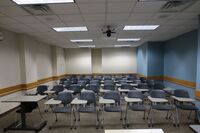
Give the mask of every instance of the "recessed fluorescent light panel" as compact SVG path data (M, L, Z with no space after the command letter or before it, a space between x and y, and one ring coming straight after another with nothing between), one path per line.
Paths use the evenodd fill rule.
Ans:
M58 32L69 32L82 31L88 31L87 27L83 26L84 27L53 27L54 30Z
M76 39L72 40L69 41L73 42L93 42L93 40L91 39Z
M135 42L140 40L140 38L120 38L116 40L119 41L134 41Z
M132 45L113 45L116 47L130 47Z
M56 4L61 3L74 3L74 0L12 0L17 4L22 5L37 4L51 4L56 3L54 4L58 3Z
M94 45L79 45L79 48L94 48L96 46Z
M125 26L123 30L154 30L160 26L158 25L128 25L130 26Z

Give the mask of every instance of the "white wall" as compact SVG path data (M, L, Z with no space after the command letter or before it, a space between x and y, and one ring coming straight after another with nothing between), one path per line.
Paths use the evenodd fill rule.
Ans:
M102 53L101 49L92 49L92 73L102 73Z
M90 74L92 71L91 54L91 49L66 49L66 73L71 74Z
M46 78L49 77L53 76L53 71L52 73L53 68L52 61L52 50L50 45L45 45L42 43L38 43L37 58L37 75L38 79Z
M137 72L136 55L136 49L134 48L104 48L106 49L102 49L102 67L103 73L135 73Z
M56 68L57 66L57 75L61 75L66 73L65 70L66 70L65 57L65 52L63 48L57 47L56 48L56 58L57 56L56 61L57 61L56 64L57 62Z
M0 88L8 87L11 86L16 85L21 83L20 68L20 56L17 42L18 42L16 34L8 31L6 31L0 30L4 32L5 39L3 40L5 41L0 41Z
M36 82L38 78L37 77L37 42L32 38L28 36L25 36L23 37L24 41L23 39L25 54L25 71L26 83Z

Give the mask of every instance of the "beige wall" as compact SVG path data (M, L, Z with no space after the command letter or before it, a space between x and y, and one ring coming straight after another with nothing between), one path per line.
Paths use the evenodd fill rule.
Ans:
M82 49L66 49L66 72L69 74L91 74L92 72L91 55L91 49L84 48Z
M134 48L104 48L106 49L102 49L102 69L103 73L135 73L137 72L136 55L136 49Z
M16 34L8 31L4 31L4 35L5 37L4 41L0 41L0 88L1 88L12 86L21 83L20 66L20 56L17 41L18 43Z
M102 73L102 49L92 49L92 73Z
M39 42L32 37L21 34L17 34L9 31L3 30L4 32L5 39L2 41L0 41L0 89L17 85L24 83L29 83L34 82L40 79L49 77L53 76L53 58L52 46L41 42ZM64 51L62 48L63 52L59 52L57 53L62 53L62 56L59 56L58 62L64 61L65 63L64 55ZM62 63L61 65L62 69L62 73L65 73L65 65L64 67Z
M52 50L50 45L45 45L42 43L38 42L37 55L37 75L38 79L40 79L53 76L53 70L52 72L53 67L52 62Z
M136 73L137 68L136 59L136 49L134 48L113 48L93 49L88 49L84 48L86 49L67 49L65 50L66 60L66 73L71 74L82 74L101 73Z
M63 48L57 47L56 48L56 52L57 56L56 54L57 60L57 66L56 64L57 68L57 75L61 75L66 73L65 70L66 70L65 55L65 50Z

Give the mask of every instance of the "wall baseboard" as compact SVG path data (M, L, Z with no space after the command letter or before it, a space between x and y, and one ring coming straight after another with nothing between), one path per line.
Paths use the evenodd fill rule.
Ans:
M41 79L38 80L30 83L25 84L21 84L17 85L4 88L1 88L0 91L0 96L4 96L9 94L14 93L19 91L32 89L38 86L38 85L53 81L58 80L58 79L66 76L68 74L64 74L62 75L49 77Z
M165 81L169 82L183 86L194 89L196 88L196 82L188 81L174 78L170 77L164 76L163 80L164 78L164 82Z
M79 75L77 76L84 75L116 75L133 74L136 74L142 77L145 77L149 79L160 80L166 81L169 82L183 86L194 89L196 88L196 83L194 82L178 79L170 77L164 76L150 76L146 77L145 75L137 73L105 73L93 73L91 74L63 74L58 76L54 76L41 79L38 80L34 82L25 84L21 84L13 86L0 89L0 96L8 95L9 94L19 91L23 90L27 90L32 89L38 86L38 85L53 81L57 80L66 76L75 75ZM200 99L200 90L199 92L195 92Z

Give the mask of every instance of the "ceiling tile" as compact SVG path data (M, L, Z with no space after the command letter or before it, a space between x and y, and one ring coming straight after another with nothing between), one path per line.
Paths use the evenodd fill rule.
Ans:
M78 4L79 7L82 13L85 14L83 13L89 14L104 13L105 13L105 3L89 3L85 4L81 3L82 4Z
M27 24L29 27L33 29L38 31L39 32L51 32L54 30L52 29L47 26L43 24Z
M77 8L76 4L49 4L49 6L55 14L79 14L80 13L78 7Z
M105 0L76 0L76 3L105 3Z
M134 5L135 4L128 2L124 2L118 3L112 2L114 3L108 3L107 12L110 13L121 13L126 12L127 13L128 12L129 13L133 7Z
M83 20L82 16L78 14L76 15L59 15L59 17L62 21L66 23L71 22L82 22Z
M195 12L200 13L200 1L198 0L197 1L197 2L186 9L185 12Z
M20 22L25 24L28 23L40 23L40 21L38 21L35 17L31 16L17 16L19 17L14 17L12 18Z
M30 14L21 8L17 6L4 6L0 7L0 12L2 12L2 13L7 15L10 16L21 16L30 15Z
M194 20L198 21L198 14L200 13L196 13L192 12L194 13L190 12L183 12L179 13L176 17L173 18L179 20L181 19L182 21L183 19L186 20Z
M0 17L0 23L4 24L11 23L19 23L19 22L9 17Z
M113 20L128 20L129 14L127 13L111 13L113 14L108 13L107 15L107 19L108 21Z
M159 11L162 6L167 2L163 1L158 1L156 2L137 2L134 8L134 12L151 13L154 13Z
M153 16L153 13L132 13L129 18L129 20L147 20Z
M89 21L105 21L105 14L85 14L83 15L84 19L84 20Z
M60 23L63 22L59 19L60 18L55 15L47 15L39 16L39 15L35 17L40 21L44 23Z
M12 2L12 0L0 0L0 6L14 6L15 4L16 3Z

